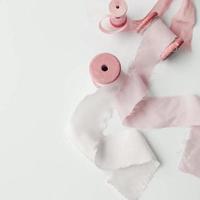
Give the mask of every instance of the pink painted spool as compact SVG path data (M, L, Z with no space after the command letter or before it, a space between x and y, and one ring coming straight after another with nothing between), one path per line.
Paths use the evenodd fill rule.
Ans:
M171 55L179 49L184 42L184 40L179 37L175 38L173 42L170 44L169 45L162 53L160 56L162 60L165 60Z
M109 6L109 8L111 16L110 21L113 26L117 27L121 27L125 25L127 21L127 17L126 15L128 7L127 6L126 2L123 0L112 0Z
M90 72L92 79L96 85L106 85L114 82L115 81L116 81L120 74L121 70L121 65L119 61L114 55L107 53L103 53L98 55L91 61L90 66Z
M153 21L158 15L158 13L156 12L151 12L153 13L149 13L141 22L137 27L136 29L138 33L139 32L144 31Z

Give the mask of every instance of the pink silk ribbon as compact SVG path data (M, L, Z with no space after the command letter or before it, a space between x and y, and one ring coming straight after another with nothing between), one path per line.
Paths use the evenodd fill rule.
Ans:
M183 0L183 4L175 17L173 18L170 30L159 17L155 19L147 29L143 33L143 38L132 66L126 75L122 72L117 81L105 87L101 87L93 94L86 97L78 106L72 118L72 123L73 131L72 138L84 154L109 176L109 183L115 187L123 196L130 200L135 200L139 198L158 167L159 163L149 145L143 136L138 131L123 127L124 131L120 134L104 135L104 132L112 115L113 110L117 110L123 122L126 126L133 127L139 129L154 128L173 127L177 126L186 127L193 127L190 136L187 141L182 160L180 164L180 169L185 172L200 176L200 137L198 136L200 129L200 117L197 116L200 111L200 98L196 96L158 97L152 97L148 96L149 80L153 71L154 66L161 61L161 54L174 40L178 36L184 40L186 46L190 45L192 38L192 31L195 21L195 10L192 0ZM121 27L113 27L109 22L105 25L102 20L100 24L100 29L107 33L130 31L136 31L138 26L142 20L137 20L133 21L128 18L126 24ZM159 0L150 13L156 11L161 18L173 0Z
M153 23L143 34L143 38L134 61L133 65L129 70L127 77L118 95L118 98L116 102L117 108L124 123L129 126L140 129L147 128L180 127L193 127L185 149L183 154L183 158L180 164L180 169L185 172L198 176L200 175L200 158L198 154L200 155L200 145L199 140L196 140L200 123L199 113L200 109L200 97L196 96L163 97L162 98L154 97L149 97L147 96L149 80L154 66L161 61L160 53L164 51L167 46L173 39L175 35L181 37L184 41L185 47L190 47L192 36L193 28L195 24L195 8L192 0L182 0L182 4L176 15L174 16L171 24L170 31L169 30L160 19L156 19ZM163 15L172 2L172 0L159 0L150 12L157 12L159 16ZM131 22L135 25L130 28L130 18L129 21L125 27L121 28L120 31L135 31L136 20Z

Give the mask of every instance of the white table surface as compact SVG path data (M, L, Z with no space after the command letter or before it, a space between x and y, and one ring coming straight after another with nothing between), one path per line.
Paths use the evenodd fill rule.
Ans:
M108 0L82 0L77 1L61 0L0 0L0 136L0 200L77 200L81 199L88 200L118 200L123 198L117 193L112 191L105 183L105 175L85 158L67 139L64 127L68 127L70 117L75 107L85 95L95 91L88 74L88 63L93 56L104 51L112 53L119 57L124 67L132 62L141 38L139 36L125 35L108 36L100 32L97 27L97 20L106 13ZM177 165L179 161L186 135L190 129L170 128L169 129L153 130L144 132L158 156L162 164L148 188L140 200L200 200L200 179L183 173L177 170ZM169 60L158 65L155 70L151 82L151 89L154 95L164 96L186 94L200 94L200 28L198 22L194 32L193 52L187 54L179 53ZM134 17L143 16L153 4L155 0L128 0L130 7L129 12ZM166 16L168 22L180 4L180 0L176 0ZM114 121L109 131L116 130L118 125ZM200 11L200 2L196 0L197 11Z

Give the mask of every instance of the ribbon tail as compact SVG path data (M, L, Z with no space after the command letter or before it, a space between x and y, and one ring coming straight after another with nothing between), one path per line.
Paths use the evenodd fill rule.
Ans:
M112 176L108 182L109 183L119 192L125 197L129 200L135 200L139 199L144 191L147 187L154 174L159 166L159 162L155 160L153 160L144 164L132 166L132 167L121 169L114 172Z
M158 168L160 164L151 149L149 145L141 133L140 133L135 130L131 130L127 129L127 130L117 134L108 136L103 139L100 144L96 156L96 165L105 170L109 170L111 173L108 183L112 185L116 190L129 200L135 200L139 198L142 194L148 185L154 174Z
M186 173L188 173L198 177L200 177L200 126L195 126L197 127L193 127L187 140L186 143L182 158L179 165L179 169Z

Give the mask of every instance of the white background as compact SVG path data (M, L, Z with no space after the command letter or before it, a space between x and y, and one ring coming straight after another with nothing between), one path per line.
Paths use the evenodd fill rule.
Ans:
M77 200L81 199L90 200L118 200L123 198L105 185L105 176L91 163L67 140L68 124L71 115L75 107L86 94L93 92L95 88L92 84L88 74L88 64L92 57L98 53L106 51L115 54L125 67L132 62L141 38L130 34L111 36L105 35L98 30L97 21L107 13L108 0L16 0L0 0L0 200ZM200 179L180 172L177 168L186 135L189 129L173 129L152 130L145 133L162 163L161 167L145 192L141 200L200 200ZM193 50L192 54L180 52L169 60L158 65L155 70L151 83L151 88L154 95L200 94L200 28L198 23L194 31ZM129 0L129 14L133 17L138 18L144 16L155 2L154 0ZM168 23L180 4L180 0L174 0L174 3L165 17ZM196 5L200 13L200 2L196 0ZM63 127L67 127L65 132Z

